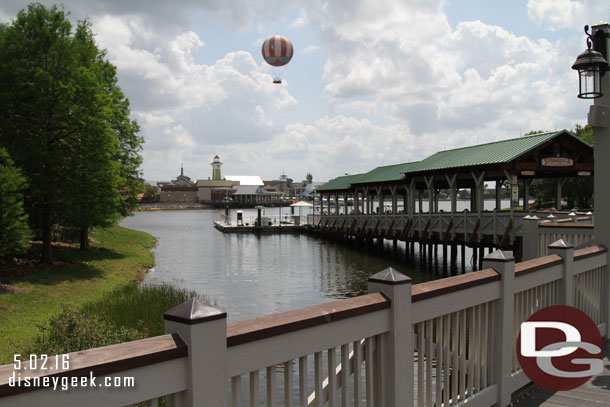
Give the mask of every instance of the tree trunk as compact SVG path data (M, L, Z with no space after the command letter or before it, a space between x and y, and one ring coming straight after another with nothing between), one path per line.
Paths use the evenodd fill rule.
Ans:
M43 220L43 244L42 249L41 262L47 264L53 264L53 258L51 241L52 227L51 214L48 207L44 209Z
M84 221L82 224L81 222L80 233L80 249L81 251L85 251L89 250L90 246L89 247L88 229L88 225Z

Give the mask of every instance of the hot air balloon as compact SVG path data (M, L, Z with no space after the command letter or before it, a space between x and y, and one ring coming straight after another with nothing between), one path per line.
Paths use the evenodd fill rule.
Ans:
M290 40L284 36L274 35L265 40L262 47L262 54L266 62L275 67L285 66L291 60L293 53L293 47ZM273 83L281 84L281 78L274 78Z

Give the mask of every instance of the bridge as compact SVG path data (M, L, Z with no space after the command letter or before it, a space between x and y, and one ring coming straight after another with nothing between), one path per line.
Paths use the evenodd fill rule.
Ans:
M457 258L458 248L464 258L464 246L474 248L475 264L480 265L486 249L512 250L518 260L522 257L523 218L533 215L546 218L550 213L532 213L529 209L531 182L536 179L553 178L556 184L555 212L552 217L568 217L570 211L561 212L562 188L567 178L592 176L594 167L592 146L565 130L438 152L420 161L378 167L366 173L338 177L317 188L321 198L319 209L320 217L313 220L317 231L357 239L389 239L409 242L407 249L413 249L416 242L430 255L441 245L445 254L450 246L452 260ZM495 206L493 210L485 210L485 182L495 182ZM504 183L510 187L510 206L502 207L502 190ZM458 212L458 202L464 207L464 201L458 201L458 192L468 196L467 207ZM438 207L444 192L450 210L444 211ZM575 214L571 219L585 221L584 212Z

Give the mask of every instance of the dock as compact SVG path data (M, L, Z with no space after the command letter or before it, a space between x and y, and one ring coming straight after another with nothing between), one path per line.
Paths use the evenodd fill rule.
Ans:
M238 225L233 223L229 224L221 221L215 221L214 226L216 229L224 233L297 233L311 229L311 225L277 224L259 227L254 225Z
M532 384L526 390L513 399L513 406L518 407L538 407L593 406L597 407L610 406L610 341L606 340L604 343L602 353L603 357L604 371L600 374L594 376L583 385L575 389L568 391L561 391L555 392L543 389Z

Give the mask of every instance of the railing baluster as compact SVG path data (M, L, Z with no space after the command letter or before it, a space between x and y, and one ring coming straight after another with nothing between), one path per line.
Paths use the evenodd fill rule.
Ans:
M366 403L366 407L372 407L374 399L373 390L373 350L373 337L369 337L365 339L365 383Z
M361 341L354 341L352 347L353 345L353 364L354 386L354 407L359 407L361 399L361 366L362 362ZM336 406L336 402L334 405Z
M303 356L299 358L299 395L300 407L308 407L308 369L307 356Z
M489 317L488 313L489 309L489 303L482 304L481 329L481 337L482 347L481 354L481 386L483 389L487 387L487 380L488 346L489 340L488 329L489 325L488 323Z
M449 319L450 315L443 315L443 370L444 368L443 377L443 402L445 406L449 406L450 392L450 373L449 375L450 367L450 334Z
M270 366L266 368L267 378L267 407L273 407L275 404L276 377L275 370L275 366Z
M517 331L517 326L519 322L520 316L520 292L515 294L516 297L513 306L514 313L515 317L513 320L513 339L512 343L514 349L516 345ZM517 361L517 357L515 352L513 352L512 357L512 372L516 372Z
M436 326L436 336L435 340L436 348L435 358L436 368L436 393L435 397L436 401L436 406L441 406L442 400L442 351L442 330L441 317L435 318Z
M238 407L240 406L241 396L241 376L236 376L231 379L232 398L232 407Z
M425 398L424 391L424 375L425 357L428 358L425 355L426 351L424 347L424 338L425 334L424 330L425 322L421 322L417 324L417 341L418 363L417 383L417 387L418 407L423 407Z
M432 361L434 357L433 340L433 320L425 321L426 329L426 378L425 382L426 388L426 407L432 407Z
M324 405L323 388L323 373L322 356L322 352L316 352L314 355L314 382L315 406L321 407Z
M451 313L452 344L451 348L452 352L452 366L451 379L452 383L451 388L451 396L452 404L457 404L458 386L459 364L458 354L459 328L458 312Z
M336 352L335 348L331 348L327 350L328 381L328 397L329 407L337 407L337 381L336 370L337 366L336 357Z
M347 407L349 400L349 344L341 345L341 367L342 401L342 407Z
M481 359L481 353L482 349L481 342L481 324L480 320L481 312L481 306L479 305L474 307L473 306L474 318L474 327L475 325L474 338L475 343L474 346L474 367L475 365L474 374L474 388L473 393L480 391L480 381Z
M374 405L378 406L382 405L382 388L381 373L385 367L383 363L383 356L385 351L384 346L382 335L375 335L375 340L374 363L373 362L374 370L374 375L373 379L374 387Z
M462 310L459 312L460 316L460 368L459 387L460 401L464 400L466 396L466 343L467 339L466 320L466 310Z
M293 361L291 360L284 363L284 403L285 407L291 406L292 402L293 376Z
M468 343L468 358L467 356L468 364L468 380L467 387L468 397L472 396L473 392L474 384L474 342L473 333L475 332L474 327L474 309L469 307L468 312L468 334L469 338Z
M250 387L249 392L250 392L249 396L250 398L249 403L251 407L255 407L258 405L259 385L259 371L257 370L250 373L249 378L249 385Z

